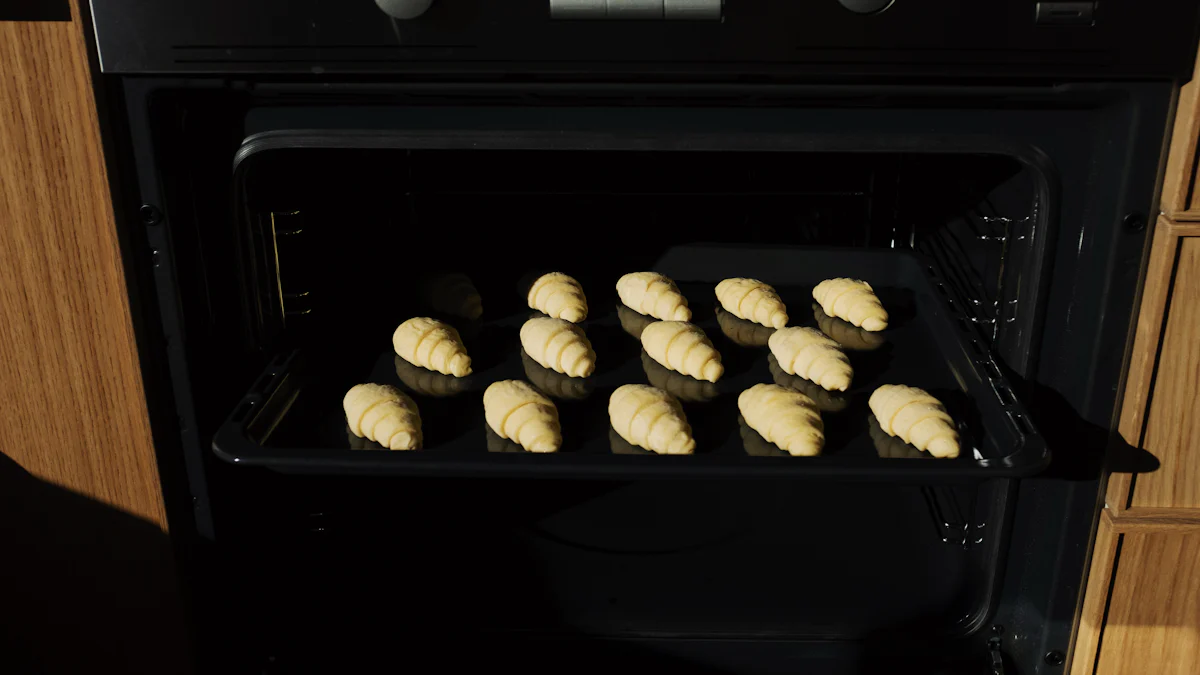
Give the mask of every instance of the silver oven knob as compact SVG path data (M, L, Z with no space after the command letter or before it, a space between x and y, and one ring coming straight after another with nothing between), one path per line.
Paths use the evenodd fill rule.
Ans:
M887 9L893 4L895 0L838 0L841 5L853 12L861 14L872 14L881 12Z
M383 12L396 19L412 19L421 15L427 11L434 0L375 0L376 4Z

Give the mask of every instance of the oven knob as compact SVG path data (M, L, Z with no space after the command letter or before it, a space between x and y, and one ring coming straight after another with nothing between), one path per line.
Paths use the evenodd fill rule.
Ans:
M887 9L893 4L895 0L837 0L841 5L847 9L856 13L863 14L871 14L881 12Z
M434 0L375 0L375 2L380 9L387 14L397 19L412 19L421 15L427 11Z

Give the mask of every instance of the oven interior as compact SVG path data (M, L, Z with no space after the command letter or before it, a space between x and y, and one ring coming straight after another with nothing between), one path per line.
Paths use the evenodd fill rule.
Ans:
M466 271L493 311L521 311L520 283L533 271L568 267L586 287L603 287L628 270L650 268L671 247L692 243L895 248L914 250L937 269L952 290L949 302L1018 374L1029 366L1039 308L1029 305L1025 277L1043 266L1049 176L1044 168L1012 154L955 149L889 151L590 147L417 147L273 147L235 174L230 167L245 127L207 124L208 134L173 138L194 155L159 158L170 170L164 188L198 429L208 439L268 362L296 348L336 363L338 346L391 333L389 306L424 273ZM226 464L207 451L203 457L216 543L208 607L240 607L213 627L227 649L293 655L297 662L336 657L343 644L386 654L396 634L428 635L429 645L480 640L607 638L691 645L707 640L876 645L880 664L897 644L948 656L939 639L977 635L994 608L1011 510L1012 480L928 484L863 481L591 481L380 478L291 474ZM604 652L620 663L621 647Z

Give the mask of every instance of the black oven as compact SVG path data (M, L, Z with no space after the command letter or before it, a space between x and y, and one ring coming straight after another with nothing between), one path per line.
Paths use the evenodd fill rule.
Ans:
M179 550L203 663L215 673L347 672L377 667L425 670L506 664L531 670L646 667L697 673L1059 673L1067 665L1114 423L1145 248L1178 84L1191 74L1198 10L1181 3L683 0L580 0L141 3L123 0L93 5L112 180L172 533ZM674 269L710 335L718 332L709 277L736 268L794 280L797 289L828 265L898 278L893 303L926 333L853 357L880 380L929 377L939 367L974 447L957 461L912 457L872 435L861 414L868 391L853 391L826 425L849 440L814 459L759 456L736 423L736 385L680 393L700 439L695 457L633 457L583 412L619 381L668 381L639 358L616 303L616 277L640 269ZM594 387L544 382L511 358L530 274L555 268L574 273L588 291L596 352L616 364ZM442 272L466 273L483 297L484 319L460 328L482 365L468 386L405 369L386 340L398 322L417 312L423 280ZM485 432L479 387L501 376L527 377L561 396L565 429L577 438L554 458L511 453ZM339 397L360 380L397 384L427 409L429 449L413 454L366 448L347 432ZM719 342L739 383L772 380L765 354ZM787 298L802 323L815 321L800 290Z

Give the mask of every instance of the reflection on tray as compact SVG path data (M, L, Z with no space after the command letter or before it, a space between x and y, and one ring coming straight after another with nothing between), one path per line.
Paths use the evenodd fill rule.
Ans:
M760 347L767 346L770 336L775 332L773 328L739 318L718 306L715 311L718 324L723 334L737 345L745 347Z
M933 456L919 450L915 447L904 442L901 438L892 436L883 431L879 422L874 414L868 413L868 432L880 458L929 458Z
M522 446L510 440L499 437L489 426L485 424L486 445L488 452L497 453L524 453L526 452Z
M815 318L821 331L838 343L845 349L859 351L869 351L877 349L884 344L885 339L882 333L867 331L841 319L829 316L823 312L819 304L814 303L812 307Z
M364 437L359 437L354 434L347 424L346 431L350 449L355 450L388 451L388 449L379 444Z
M471 377L458 378L450 375L446 375L416 366L397 355L394 358L396 374L406 387L416 394L433 397L444 397L453 396L468 390L471 382Z
M650 384L669 393L682 401L693 402L707 402L717 397L718 393L717 386L712 382L698 380L686 375L669 370L657 362L643 349L641 353L641 359L644 371Z
M648 325L655 322L655 318L641 314L622 303L616 305L618 316L622 329L627 333L636 339L640 340L642 332Z
M819 410L823 412L837 412L846 408L849 402L849 398L845 393L828 391L805 378L795 375L791 375L783 371L774 354L768 354L768 367L774 381L777 385L795 390L806 395L813 400Z
M481 296L469 277L460 273L444 273L425 278L422 283L423 297L436 312L473 320L479 318L483 312Z
M614 454L629 455L646 455L655 454L650 451L640 447L631 444L619 435L617 431L610 426L609 429L609 437L611 449Z
M537 363L522 348L521 353L522 364L528 380L538 389L550 397L567 400L584 400L591 394L593 387L589 378L573 378L546 368Z
M756 431L748 426L743 417L739 414L738 419L739 431L746 453L751 456L766 457L791 457L788 453L767 441Z

